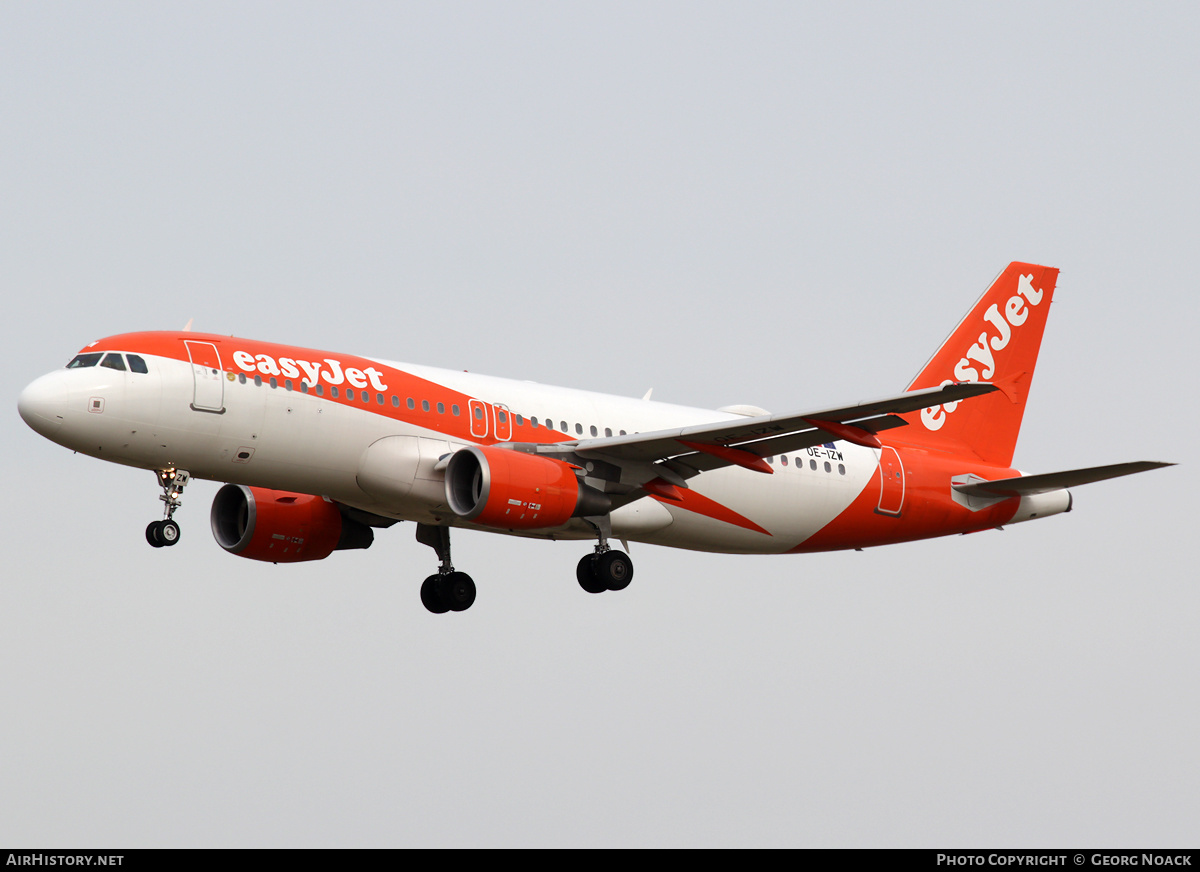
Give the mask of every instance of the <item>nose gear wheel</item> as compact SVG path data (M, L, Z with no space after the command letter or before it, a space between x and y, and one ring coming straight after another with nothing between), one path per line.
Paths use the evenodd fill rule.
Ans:
M146 528L145 535L148 543L153 547L173 546L178 542L181 534L180 526L173 520L173 514L182 504L180 498L185 487L190 481L190 473L185 470L169 468L157 470L157 476L164 493L159 498L164 504L164 520L152 522Z

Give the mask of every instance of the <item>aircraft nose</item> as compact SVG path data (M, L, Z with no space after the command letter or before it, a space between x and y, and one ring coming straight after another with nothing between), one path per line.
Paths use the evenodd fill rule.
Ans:
M63 422L68 402L68 391L63 373L53 372L32 381L20 394L18 400L18 411L25 423L41 435L52 438Z

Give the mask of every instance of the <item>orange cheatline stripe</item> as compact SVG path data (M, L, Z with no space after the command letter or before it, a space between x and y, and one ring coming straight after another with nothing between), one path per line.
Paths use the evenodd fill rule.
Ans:
M651 494L652 498L670 505L676 505L693 512L727 523L770 536L771 533L751 520L721 504L690 489L677 489L682 499L675 500Z

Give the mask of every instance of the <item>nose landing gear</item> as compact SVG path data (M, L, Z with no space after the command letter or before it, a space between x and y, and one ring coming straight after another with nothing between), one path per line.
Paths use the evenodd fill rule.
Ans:
M173 519L173 514L181 505L180 497L184 488L190 482L190 474L185 470L170 468L156 471L163 494L158 498L164 502L164 520L152 522L146 528L146 541L153 547L172 546L178 542L181 534L179 526Z

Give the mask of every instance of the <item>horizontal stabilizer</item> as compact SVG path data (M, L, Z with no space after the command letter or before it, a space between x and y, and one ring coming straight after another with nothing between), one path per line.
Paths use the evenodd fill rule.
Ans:
M995 497L1011 497L1045 493L1084 484L1128 475L1176 464L1163 462L1141 461L997 480L952 485L956 491L968 496Z

